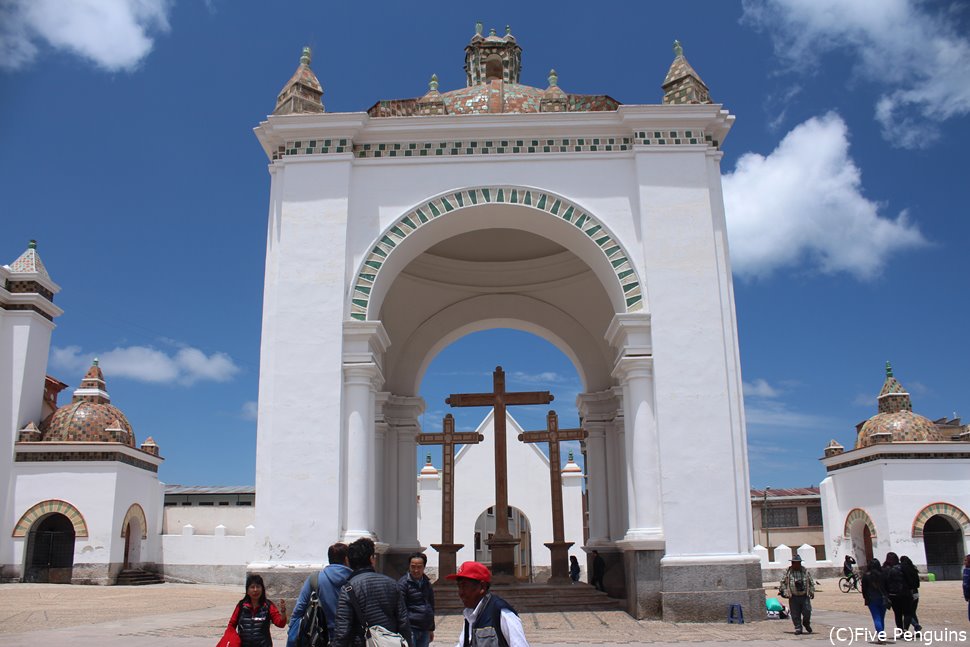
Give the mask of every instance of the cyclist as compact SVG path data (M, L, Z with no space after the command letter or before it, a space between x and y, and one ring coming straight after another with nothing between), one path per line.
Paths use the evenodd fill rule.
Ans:
M847 554L845 557L843 565L843 572L846 578L848 578L853 588L858 588L858 576L854 571L854 566L857 562L851 555Z

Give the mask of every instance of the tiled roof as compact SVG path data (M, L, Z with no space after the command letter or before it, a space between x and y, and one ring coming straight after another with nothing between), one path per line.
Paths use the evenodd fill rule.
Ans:
M812 497L821 495L818 487L796 488L772 488L768 488L768 498L781 497ZM765 489L751 488L750 492L752 498L764 498Z
M50 281L50 277L36 250L36 241L30 241L28 248L9 266L12 273L36 273Z
M190 486L175 484L166 484L164 493L173 495L202 494L212 495L223 494L229 495L250 494L255 494L255 486Z

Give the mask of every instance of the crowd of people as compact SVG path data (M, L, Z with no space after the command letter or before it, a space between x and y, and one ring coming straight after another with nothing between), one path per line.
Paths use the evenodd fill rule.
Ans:
M905 632L922 632L923 628L918 618L920 578L919 571L908 556L899 556L894 552L889 552L882 563L877 559L872 559L865 565L861 579L861 590L865 606L869 609L875 630L881 636L885 636L885 617L889 609L893 611L895 627ZM796 634L811 633L811 601L815 593L815 582L811 575L802 565L802 559L796 553L791 560L791 565L784 574L779 589L781 596L790 599L790 614ZM968 603L968 620L970 620L970 555L964 560L963 579L963 594ZM858 578L853 569L855 559L847 555L843 565L843 573L848 578ZM876 642L884 642L883 637Z
M364 647L367 635L379 633L394 643L414 647L428 647L435 635L435 595L433 587L425 572L428 557L419 551L410 555L408 573L396 580L375 571L376 554L374 541L362 537L350 544L336 543L328 549L329 565L304 583L290 619L287 647L302 647L301 623L313 604L319 604L325 618L326 640L321 643L341 647ZM446 577L456 582L458 596L464 606L464 625L455 647L529 647L516 609L491 591L491 572L484 564L469 561L462 564L456 573ZM246 582L246 596L236 605L220 646L272 647L270 624L283 628L287 622L285 601L275 603L267 599L263 579L259 574L250 574Z

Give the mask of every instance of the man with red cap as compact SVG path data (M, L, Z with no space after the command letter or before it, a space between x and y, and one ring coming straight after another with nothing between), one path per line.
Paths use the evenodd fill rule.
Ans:
M466 560L459 568L456 574L447 575L447 579L457 580L458 594L465 607L463 613L465 618L463 631L455 647L529 647L517 612L504 600L490 592L491 573L487 567L480 563Z

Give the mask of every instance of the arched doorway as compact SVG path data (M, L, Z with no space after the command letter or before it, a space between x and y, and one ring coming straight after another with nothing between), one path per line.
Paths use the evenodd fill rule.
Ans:
M141 560L140 553L142 533L140 522L136 517L127 522L125 529L125 548L123 569L136 568Z
M958 523L951 516L938 514L928 518L923 527L923 535L927 566L927 571L935 574L938 580L960 580L962 575L962 564L965 554L962 529Z
M40 583L57 583L70 584L72 576L75 537L74 523L64 515L59 513L51 513L35 522L29 531L25 559L25 570L24 581Z
M520 509L510 505L507 512L509 531L513 537L519 538L520 542L514 551L515 577L521 581L532 581L532 555L531 546L532 540L531 525L527 516ZM494 531L496 522L495 516L496 512L494 505L481 513L475 523L474 544L475 560L488 565L491 561L491 555L487 542Z

